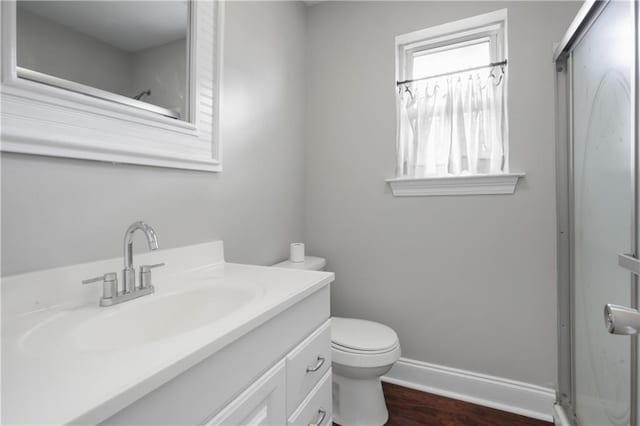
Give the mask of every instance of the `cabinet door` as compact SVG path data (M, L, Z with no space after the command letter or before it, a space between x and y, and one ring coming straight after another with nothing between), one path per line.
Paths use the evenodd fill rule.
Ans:
M289 419L288 426L328 426L332 424L332 371L330 368L315 387L291 416Z
M280 426L286 424L285 387L286 376L285 371L285 361L283 360L267 372L211 420L205 423L205 426L222 425L255 425L264 426L269 425Z
M329 369L331 365L331 334L330 321L327 321L306 339L296 348L287 355L286 363L287 393L287 415L291 415L309 393Z

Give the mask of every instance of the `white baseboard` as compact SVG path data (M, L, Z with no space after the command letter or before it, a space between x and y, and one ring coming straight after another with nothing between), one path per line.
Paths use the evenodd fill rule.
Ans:
M413 389L461 400L529 417L552 422L553 418L553 406L556 399L555 390L530 384L453 368L446 367L405 358L400 358L388 374L382 378L383 381Z
M554 404L553 417L555 426L573 426L573 423L569 419L569 417L566 412L564 408L560 405L556 403Z

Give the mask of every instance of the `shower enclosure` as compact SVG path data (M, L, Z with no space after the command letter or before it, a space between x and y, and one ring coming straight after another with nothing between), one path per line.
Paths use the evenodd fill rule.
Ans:
M559 372L558 403L555 411L556 423L599 426L616 425L638 426L638 337L632 334L640 327L640 314L627 308L638 308L639 238L638 83L638 4L633 1L588 1L583 6L556 51L554 57L557 74L557 170L558 240ZM608 318L613 324L605 324L604 307L610 304Z

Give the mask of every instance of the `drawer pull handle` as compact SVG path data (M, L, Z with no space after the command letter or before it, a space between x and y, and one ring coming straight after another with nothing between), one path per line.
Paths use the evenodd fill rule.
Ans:
M306 368L306 372L313 372L317 371L321 368L325 361L325 358L319 356L318 355L316 364L313 366L309 366Z
M319 426L322 424L326 417L326 411L321 408L321 409L318 410L318 416L316 422L312 423L311 424L310 422L308 426Z

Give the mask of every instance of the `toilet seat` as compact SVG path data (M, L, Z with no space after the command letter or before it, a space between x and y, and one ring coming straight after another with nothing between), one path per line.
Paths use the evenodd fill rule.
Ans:
M400 347L397 335L390 327L375 322L357 319L333 317L331 328L331 342L333 362L350 367L380 367L393 364L400 357Z
M346 351L332 344L332 362L348 367L353 367L370 368L381 367L394 364L399 359L400 355L400 346L398 345L394 348L385 352L370 353L364 352Z
M358 319L349 318L333 317L331 325L331 340L333 345L359 352L385 352L391 350L398 345L398 337L394 330L387 326L376 322Z
M332 342L330 348L338 350L345 353L349 353L357 355L375 355L384 354L394 350L398 345L388 348L382 350L378 350L364 351L342 346Z

